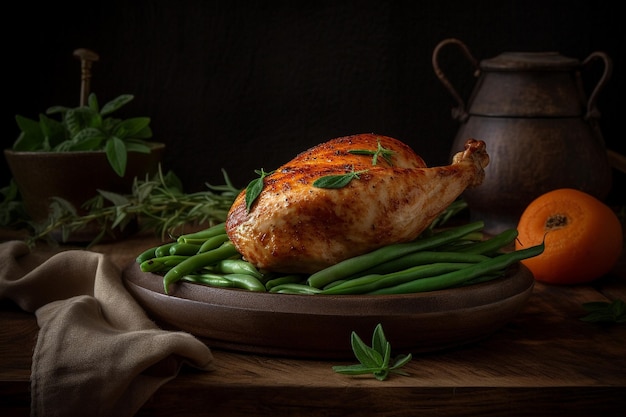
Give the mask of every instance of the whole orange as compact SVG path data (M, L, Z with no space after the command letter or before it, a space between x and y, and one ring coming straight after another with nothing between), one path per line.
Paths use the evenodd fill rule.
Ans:
M554 284L578 284L590 282L609 272L620 256L623 245L623 236L621 223L612 209L596 198L584 192L574 189L564 188L548 192L538 197L527 206L520 218L518 225L518 238L515 245L516 250L539 244L545 239L545 251L540 255L521 262L531 270L537 281Z

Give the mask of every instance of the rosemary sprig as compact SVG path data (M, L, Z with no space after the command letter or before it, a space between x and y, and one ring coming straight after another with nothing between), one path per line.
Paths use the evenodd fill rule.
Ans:
M358 364L343 366L333 366L332 369L336 372L342 374L350 375L373 374L375 378L381 381L387 379L390 373L394 373L406 376L409 374L399 369L408 363L412 358L411 354L398 356L391 362L391 346L386 338L381 324L379 323L375 329L372 338L372 346L367 346L354 331L351 335L351 344L353 352L360 363Z
M224 185L214 186L206 183L209 190L188 194L183 192L182 185L177 176L171 171L164 175L160 169L154 177L141 180L135 178L131 194L127 195L100 190L98 195L86 202L83 207L88 213L80 216L72 204L61 198L54 198L50 207L52 212L44 223L28 223L34 232L25 241L32 246L37 240L46 240L50 244L56 244L50 234L59 230L65 242L71 233L82 230L89 225L96 224L102 232L91 241L91 246L116 229L123 231L130 222L136 219L141 230L152 230L163 239L168 235L175 235L176 229L191 224L200 224L208 222L223 222L235 198L241 191L233 186L226 172L222 171L225 181Z

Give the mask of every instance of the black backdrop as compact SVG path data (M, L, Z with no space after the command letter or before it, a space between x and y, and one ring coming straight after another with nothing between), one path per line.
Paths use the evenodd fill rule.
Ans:
M407 142L431 165L448 164L448 155L457 127L449 112L455 103L434 74L431 61L433 49L443 39L454 37L465 42L479 61L506 51L553 51L582 60L594 51L604 51L613 59L614 73L598 102L602 116L600 122L608 147L626 155L626 142L622 128L625 106L626 31L616 2L575 0L557 1L364 1L123 1L112 0L68 6L46 1L44 5L26 1L12 4L12 13L3 12L4 112L1 119L3 148L10 147L19 133L13 117L18 114L34 118L51 105L78 106L80 87L80 63L71 53L82 46L100 54L100 61L94 64L92 88L102 103L123 93L134 93L135 99L119 116L151 116L155 140L165 142L168 148L163 168L172 170L182 179L187 191L204 190L205 183L222 184L222 167L240 188L254 177L254 169L272 170L306 148L333 137L365 132L389 135ZM441 63L462 94L468 96L474 83L468 62L452 48ZM618 173L611 198L623 203L626 188L622 175ZM11 178L4 160L0 172L4 185Z

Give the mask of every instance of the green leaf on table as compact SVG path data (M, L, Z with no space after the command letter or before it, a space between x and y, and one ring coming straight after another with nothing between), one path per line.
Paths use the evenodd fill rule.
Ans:
M583 308L587 311L587 315L581 318L582 321L596 323L626 323L626 304L622 299L617 299L611 302L589 302L583 304Z
M407 376L407 373L398 369L408 363L412 358L411 354L405 355L401 355L394 359L390 367L391 357L391 345L386 339L380 322L375 329L372 338L372 346L367 346L359 336L354 332L351 333L351 343L353 352L360 364L333 366L335 372L348 375L352 375L373 374L375 378L381 381L386 380L390 373L394 373Z

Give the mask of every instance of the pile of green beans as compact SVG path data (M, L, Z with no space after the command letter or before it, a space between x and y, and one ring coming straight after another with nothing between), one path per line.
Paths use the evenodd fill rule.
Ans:
M279 274L260 270L244 259L227 236L224 222L198 232L182 235L172 242L148 249L137 257L141 270L162 275L165 294L169 294L169 288L177 282L182 281L217 287L234 288L260 292L319 295L379 294L402 294L437 290L482 282L502 276L508 267L522 260L541 254L545 248L543 244L516 251L507 250L517 237L517 229L510 229L492 237L484 238L482 231L484 226L482 220L438 231L432 231L410 242L389 245L365 254L350 258L310 275L296 274Z

